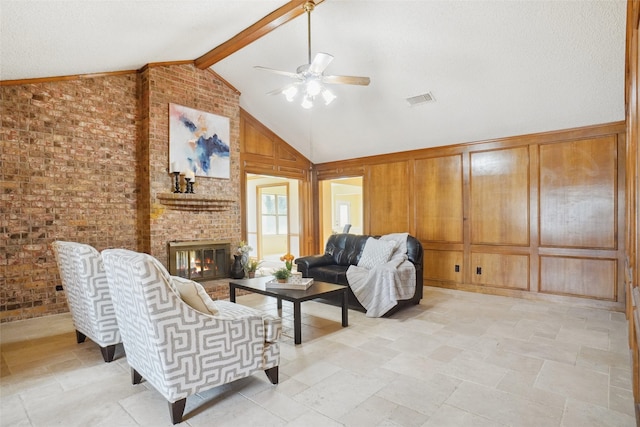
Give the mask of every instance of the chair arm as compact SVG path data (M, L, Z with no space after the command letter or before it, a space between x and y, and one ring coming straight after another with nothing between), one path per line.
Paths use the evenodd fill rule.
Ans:
M295 262L298 267L298 271L303 274L304 277L307 277L308 271L312 268L326 265L335 264L333 259L330 255L325 254L321 255L316 255L301 257L296 259Z
M259 316L263 319L264 335L265 342L276 342L280 339L282 331L282 320L280 317L274 316L246 306L222 300L216 300L215 304L219 311L219 315L213 316L220 319L239 319L248 316Z
M240 319L247 316L260 316L263 320L265 342L277 342L281 335L282 324L280 318L268 315L259 310L222 300L213 301L200 284L189 279L171 275L170 280L173 284L170 283L170 287L174 288L174 291L181 295L182 302L186 303L192 308L204 314L210 314L215 317L220 319L227 320ZM175 288L175 282L185 284L191 284L196 287L198 296L188 294L182 295L182 291Z
M136 363L132 360L131 366L139 372L171 402L184 398L192 394L250 375L254 372L265 369L264 348L270 345L279 345L265 343L263 318L259 315L246 315L233 319L205 314L189 307L185 304L185 308L179 312L169 313L160 309L150 315L157 318L153 323L155 345L146 347L146 351L157 352L159 364L156 369L146 365L147 356L142 356L141 361Z

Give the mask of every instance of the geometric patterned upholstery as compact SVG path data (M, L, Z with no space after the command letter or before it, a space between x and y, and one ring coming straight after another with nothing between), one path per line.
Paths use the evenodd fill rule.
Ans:
M82 342L85 335L100 346L106 362L111 362L116 345L122 342L110 293L107 279L100 253L92 246L75 242L55 241L52 245L56 258L63 287L76 331L78 335L78 342Z
M280 319L265 315L258 310L222 301L215 301L220 313L216 315L206 314L194 309L184 302L173 288L172 278L162 264L150 255L122 249L108 249L101 252L121 333L128 363L133 370L131 374L143 377L170 402L173 424L181 421L186 397L253 374L264 369L273 383L277 383L277 371L280 357L279 342L266 342L264 331L270 327L277 329L276 336L280 336L281 326Z

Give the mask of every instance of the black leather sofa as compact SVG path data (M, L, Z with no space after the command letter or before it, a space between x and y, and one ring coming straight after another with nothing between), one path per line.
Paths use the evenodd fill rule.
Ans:
M320 281L348 286L346 272L350 265L357 265L369 237L379 238L379 236L344 234L333 234L327 241L324 254L296 258L297 270L305 277ZM412 298L399 301L397 305L387 312L385 316L392 314L402 307L409 304L419 304L423 294L423 249L421 243L414 237L409 235L407 239L407 257L414 265L416 269L416 291ZM351 290L349 288L349 301L350 307L361 311L365 311L364 307L360 304Z

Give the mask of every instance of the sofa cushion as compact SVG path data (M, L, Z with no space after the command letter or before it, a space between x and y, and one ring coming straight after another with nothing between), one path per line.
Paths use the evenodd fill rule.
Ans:
M387 262L397 245L397 242L392 240L381 240L369 237L366 243L358 264L358 267L369 269L373 269L375 266L383 264Z
M327 265L315 267L309 270L309 277L311 277L315 280L325 282L344 285L348 285L346 274L348 267L339 265L331 264L332 265Z
M325 255L330 256L333 260L333 264L342 265L342 266L357 265L360 256L366 243L368 236L355 235L349 234L336 234L330 236L326 246Z

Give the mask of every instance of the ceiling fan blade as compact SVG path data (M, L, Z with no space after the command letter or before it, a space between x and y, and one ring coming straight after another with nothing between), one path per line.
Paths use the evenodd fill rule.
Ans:
M366 86L370 84L370 77L348 76L334 76L330 75L328 76L322 76L322 82L330 84L340 84L361 85Z
M282 93L288 86L289 85L282 87L268 92L265 94L270 95L277 95Z
M267 92L267 95L276 95L283 94L285 90L286 90L292 87L296 87L296 89L299 85L299 83L292 83L294 84L289 84L287 85L271 91Z
M325 53L317 53L309 67L308 71L315 74L321 74L326 68L330 64L334 57L332 55Z
M278 70L266 67L260 66L254 66L254 68L270 72L277 74L283 75L288 77L295 78L299 79L301 77L296 73L285 71Z

